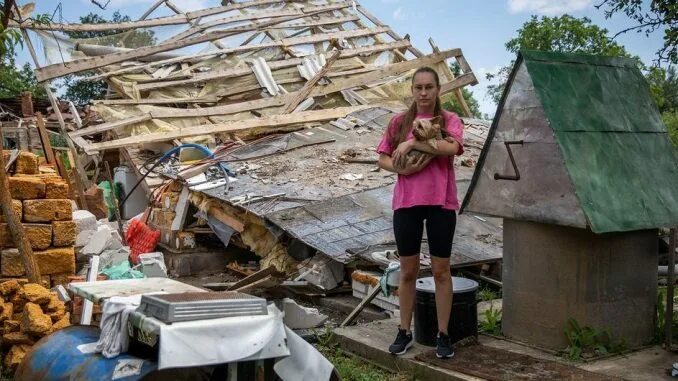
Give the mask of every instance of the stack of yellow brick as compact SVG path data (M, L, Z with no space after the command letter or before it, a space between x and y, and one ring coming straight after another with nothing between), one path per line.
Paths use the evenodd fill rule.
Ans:
M68 283L68 277L75 273L75 255L73 246L76 238L76 226L72 219L72 203L69 197L68 184L56 174L39 174L38 157L30 152L21 152L16 162L14 175L8 178L14 213L22 222L26 236L30 243L45 286L64 285ZM0 215L0 246L3 250L0 254L0 272L3 278L25 277L25 268L4 217Z
M66 304L58 298L56 292L52 292L40 285L31 283L23 284L16 280L11 280L0 283L0 329L3 347L7 352L3 355L3 363L5 370L14 371L29 351L32 345L42 337L60 329L70 326L70 315L66 310Z

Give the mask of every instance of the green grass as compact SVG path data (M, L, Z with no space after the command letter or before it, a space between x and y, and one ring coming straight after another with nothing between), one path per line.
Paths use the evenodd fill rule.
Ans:
M570 361L580 361L606 355L613 353L619 353L625 351L627 347L625 338L614 338L607 329L602 330L587 326L580 325L576 319L569 318L565 332L569 345L561 354Z
M501 298L501 294L497 291L495 291L490 288L486 286L485 286L478 291L477 295L477 299L480 301L489 301Z
M371 363L344 351L332 342L333 334L332 330L328 328L323 332L316 332L317 342L316 347L334 366L343 381L404 381L414 379L410 376L402 373L393 373L385 370Z
M479 331L485 333L497 336L502 336L501 323L502 313L501 309L495 309L493 305L489 309L483 312L483 318L479 322Z

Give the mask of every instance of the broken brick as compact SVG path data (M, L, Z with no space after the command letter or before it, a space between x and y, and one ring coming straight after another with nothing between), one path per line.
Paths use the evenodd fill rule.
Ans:
M5 320L3 324L3 333L5 334L13 332L18 332L20 329L20 321L16 320Z
M23 344L19 344L11 347L11 348L5 357L3 364L6 370L13 371L19 366L27 354L31 349L30 345Z
M16 173L25 174L39 174L39 157L31 152L21 151L15 162L16 163L15 170Z
M73 246L75 243L77 234L76 233L76 223L73 221L52 221L53 241L53 245L57 247L68 246Z
M53 294L50 294L50 299L49 303L45 306L45 311L48 312L55 312L59 310L61 308L65 308L65 303L59 299L57 295Z
M49 333L52 327L52 321L48 315L44 314L40 306L29 302L24 307L23 319L21 321L21 331L33 335L41 336Z
M21 288L19 282L16 280L11 280L0 283L0 293L4 296L6 296L17 291Z
M12 208L14 213L17 217L19 221L21 221L23 217L23 204L21 200L12 200ZM0 222L7 222L4 213L0 213Z
M52 295L48 289L38 284L33 283L29 283L23 286L26 299L30 302L35 303L41 305L45 305L50 303Z
M51 312L47 312L47 314L50 318L52 322L56 322L60 320L64 317L66 313L65 304L61 303L56 305L56 309L55 310Z
M12 304L14 308L14 313L22 312L25 305L28 301L25 291L21 288L10 297L9 300Z
M32 345L36 342L30 336L23 332L11 332L3 334L2 339L2 344L7 346L12 345L23 344Z
M7 302L3 304L2 314L1 312L0 317L0 321L4 322L5 321L10 320L14 320L16 319L12 319L14 312L13 304L8 302Z
M70 318L70 313L66 313L63 317L53 324L52 328L52 332L68 327L71 325Z

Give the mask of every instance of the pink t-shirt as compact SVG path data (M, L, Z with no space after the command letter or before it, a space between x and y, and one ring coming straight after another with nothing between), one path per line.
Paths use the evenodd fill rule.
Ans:
M411 175L398 175L393 196L392 206L393 210L415 206L430 205L440 205L445 209L458 210L459 206L453 162L453 158L445 156L436 156L420 171ZM463 154L463 127L460 119L455 113L443 111L446 121L446 128L449 133L461 146L457 155ZM378 154L385 154L390 156L396 147L391 147L390 140L395 131L405 114L401 113L393 117L377 149ZM418 114L415 119L428 119L434 116L425 114ZM408 141L414 138L410 129L407 136Z

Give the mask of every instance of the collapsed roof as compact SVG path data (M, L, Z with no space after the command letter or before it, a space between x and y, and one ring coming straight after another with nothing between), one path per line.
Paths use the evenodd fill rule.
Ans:
M37 33L45 50L46 64L35 69L39 81L49 81L66 75L88 73L87 81L105 80L110 89L105 99L93 100L94 107L104 123L81 127L68 133L75 145L95 159L104 152L117 149L140 172L143 165L140 148L164 149L187 142L197 142L213 148L223 143L240 143L272 134L286 133L233 150L222 149L212 161L248 162L242 151L282 155L294 149L314 149L317 145L336 142L342 148L353 139L374 145L387 120L376 124L362 118L385 119L395 111L404 109L410 99L410 77L419 66L432 66L441 74L441 95L454 97L465 113L469 113L460 90L464 86L477 84L477 80L460 49L439 50L430 39L433 54L425 54L381 22L355 1L330 0L298 1L263 0L223 1L223 5L200 10L183 11L168 0L159 0L136 21L98 24L38 24L29 20L13 25ZM251 177L234 183L193 186L190 191L225 202L222 206L235 216L262 200L240 202L255 189L259 198L269 201L275 194L278 207L253 215L272 232L271 223L308 245L343 262L352 257L346 250L359 248L360 240L345 232L352 243L337 246L331 241L315 242L291 226L280 205L295 208L329 202L347 195L385 187L385 191L372 191L384 199L395 177L380 175L378 181L366 181L335 192L329 190L320 195L291 197L311 185L303 182L282 192L274 192L275 184L264 182L252 185ZM462 242L457 263L474 263L500 258L500 251L494 246L476 248ZM471 218L468 239L493 236L491 244L500 241L500 228L484 219ZM392 243L389 221L380 221L379 239L368 244ZM164 178L150 176L144 184L148 191L163 184ZM389 217L387 197L385 205L377 206L370 212ZM366 171L364 163L354 162L342 171ZM316 168L315 178L327 178L337 173ZM448 65L447 59L454 59L460 74L455 77ZM316 149L310 154L317 159L334 160ZM205 165L186 169L193 176L205 170ZM62 33L78 33L83 38L67 38ZM314 127L319 128L315 132L291 132ZM303 161L303 157L288 156L286 160ZM469 182L470 172L459 180ZM466 259L461 252L474 252ZM205 202L199 196L193 203ZM101 37L100 32L114 33Z

